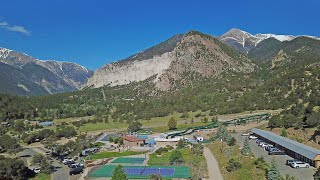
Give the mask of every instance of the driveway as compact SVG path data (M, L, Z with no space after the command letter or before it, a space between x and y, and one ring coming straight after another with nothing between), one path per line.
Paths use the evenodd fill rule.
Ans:
M82 174L79 174L70 176L69 173L70 170L68 166L64 165L58 161L54 159L54 162L52 164L55 168L54 172L51 175L51 180L79 180Z
M301 180L313 180L313 175L315 171L315 168L302 168L298 169L290 168L292 167L286 165L286 160L290 159L294 159L289 156L285 155L275 155L277 156L268 155L267 151L260 147L258 145L255 141L256 140L249 140L249 142L251 149L252 153L257 157L261 156L267 161L265 162L271 163L271 162L273 158L274 157L279 170L282 176L284 176L288 174L295 177L296 179ZM246 137L239 134L232 135L236 138L237 142L242 147Z
M207 164L209 179L210 180L223 180L223 178L219 168L217 160L215 158L211 152L207 147L204 147L204 156L206 160Z
M67 173L69 173L68 168L67 166L63 165L59 162L56 160L54 160L52 164L54 167L54 171L51 175L51 179L54 180L67 180L71 179L69 178L69 174Z

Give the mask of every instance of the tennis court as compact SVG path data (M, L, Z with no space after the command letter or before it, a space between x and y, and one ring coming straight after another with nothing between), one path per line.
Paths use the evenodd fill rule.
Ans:
M112 163L128 164L143 164L143 163L145 159L146 158L131 158L125 157L122 157L115 159Z
M187 178L191 177L189 168L185 166L124 166L123 169L125 173L126 173L128 178L133 179L148 179L150 175L155 174L159 174L164 178ZM116 166L114 165L105 165L98 169L93 171L94 172L89 173L89 177L101 178L102 177L111 177L114 170Z

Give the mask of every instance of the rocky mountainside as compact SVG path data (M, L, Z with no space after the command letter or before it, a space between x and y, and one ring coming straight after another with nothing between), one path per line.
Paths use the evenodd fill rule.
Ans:
M301 36L294 39L290 41L281 42L273 38L268 39L263 41L248 53L248 56L255 61L266 65L268 69L277 68L281 68L280 67L288 69L288 68L298 66L319 62L320 52L320 40L315 39L310 37Z
M249 73L254 71L255 65L245 56L241 54L222 43L217 39L215 37L194 31L191 31L185 34L174 36L166 41L128 58L111 64L108 64L97 70L94 74L88 81L87 86L92 87L101 87L106 85L110 86L123 85L133 82L138 82L146 80L152 81L157 88L161 90L167 90L171 89L175 86L176 82L185 83L196 77L217 77L225 72L234 73Z
M0 48L0 67L2 70L0 74L1 83L0 84L0 92L15 94L20 95L36 95L53 94L57 93L74 91L79 89L85 84L87 80L93 73L93 72L77 64L68 62L62 62L54 61L50 60L46 61L39 60L25 54L4 48Z
M249 33L242 30L233 28L224 34L217 38L219 39L226 44L231 47L241 52L246 54L256 47L256 46L264 40L271 38L273 38L281 42L288 41L290 41L296 38L301 36L286 35L266 34L259 34L253 35ZM302 35L305 37L307 37L315 39L319 39L320 38L312 36L308 36Z
M209 111L210 115L239 113L246 111L284 109L282 117L270 120L272 127L296 127L315 126L310 123L309 117L319 112L320 106L320 41L312 37L297 37L290 41L280 41L274 38L269 38L261 41L246 55L235 50L220 41L216 38L199 32L192 31L185 34L175 36L166 41L128 58L105 66L95 72L94 76L88 81L91 87L101 87L99 88L86 88L80 91L37 97L28 97L29 107L24 112L29 114L36 108L39 114L54 118L82 117L96 115L97 119L104 117L111 117L113 122L127 123L133 120L149 120L155 117L163 117L179 112L188 116L189 112L202 111L199 115ZM29 77L7 64L1 65L6 70L14 73L6 75L23 84ZM4 112L9 112L20 108L10 108L5 101ZM29 85L28 88L39 86L35 83ZM17 116L21 116L21 111L16 111ZM316 118L316 125L320 124ZM20 78L15 79L14 74Z

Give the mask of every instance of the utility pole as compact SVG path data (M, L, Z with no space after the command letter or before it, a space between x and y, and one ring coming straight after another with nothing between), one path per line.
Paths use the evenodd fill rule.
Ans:
M221 153L223 153L223 139L221 137L220 141L221 139Z

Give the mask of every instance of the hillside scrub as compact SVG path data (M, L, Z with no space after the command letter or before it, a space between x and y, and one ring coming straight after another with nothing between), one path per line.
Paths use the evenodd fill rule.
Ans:
M215 141L214 141L209 145L208 146L211 151L217 160L219 165L220 170L225 180L226 179L232 179L236 180L249 179L255 180L256 179L264 179L266 175L265 170L264 168L261 168L255 164L256 159L254 158L243 156L240 151L238 145L232 146L224 146L222 154L221 151L221 142L217 140Z

